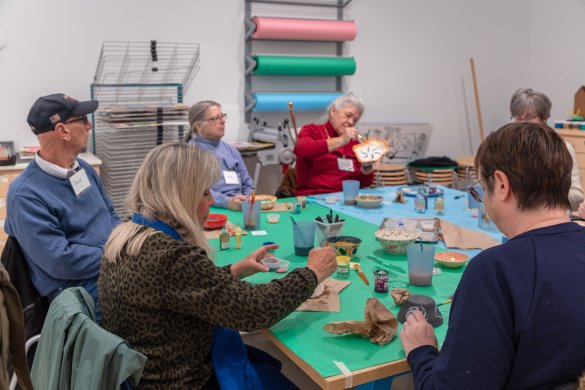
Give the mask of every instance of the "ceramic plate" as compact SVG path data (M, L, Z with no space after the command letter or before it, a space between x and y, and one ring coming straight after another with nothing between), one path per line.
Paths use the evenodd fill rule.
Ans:
M417 192L417 186L405 186L397 188L399 192L400 190L404 195L413 197L416 196ZM440 194L443 194L443 190L439 188L437 188L437 190L434 194L430 194L427 196L432 197L436 197Z

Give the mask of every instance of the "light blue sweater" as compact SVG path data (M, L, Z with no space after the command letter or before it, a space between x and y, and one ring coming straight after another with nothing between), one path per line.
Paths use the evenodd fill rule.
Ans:
M22 249L28 264L32 282L42 296L49 296L61 288L72 286L84 286L97 302L97 289L96 284L104 245L114 227L120 222L95 170L85 161L78 159L79 164L86 172L91 185L86 191L77 198L68 179L57 178L44 172L33 160L27 167L14 181L9 188L7 200L7 215L4 228L7 234L16 238Z
M216 203L216 207L226 208L230 197L240 194L246 195L251 194L254 189L254 185L253 181L249 175L247 169L239 152L231 146L222 141L214 141L208 140L200 136L196 136L189 141L189 144L196 145L205 150L215 155L220 166L221 176L219 180L211 189L211 191ZM223 171L235 171L239 179L239 184L226 184Z

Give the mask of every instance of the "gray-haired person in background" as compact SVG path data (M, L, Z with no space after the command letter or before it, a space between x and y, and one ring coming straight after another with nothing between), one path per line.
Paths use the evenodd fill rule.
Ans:
M520 122L546 123L549 118L552 105L550 99L544 94L533 90L529 88L520 88L512 95L510 106L511 118L513 121ZM572 210L578 210L580 203L584 201L584 193L582 188L578 165L575 151L571 144L565 141L567 147L571 156L573 164L571 174L571 186L569 192L569 200Z
M186 134L185 141L211 153L216 157L221 169L221 175L217 183L210 189L215 201L215 206L235 210L241 210L241 202L254 191L254 183L249 174L240 153L234 148L221 140L225 134L225 124L227 116L222 110L221 105L214 101L206 100L195 103L189 110L190 131Z

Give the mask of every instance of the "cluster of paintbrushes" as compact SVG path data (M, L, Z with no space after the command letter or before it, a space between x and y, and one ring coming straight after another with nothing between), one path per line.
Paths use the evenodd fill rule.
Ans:
M317 221L323 223L327 223L331 224L334 223L342 222L346 221L342 218L341 219L337 213L334 217L331 209L329 212L330 213L325 216L325 220L321 217L319 216L314 219Z

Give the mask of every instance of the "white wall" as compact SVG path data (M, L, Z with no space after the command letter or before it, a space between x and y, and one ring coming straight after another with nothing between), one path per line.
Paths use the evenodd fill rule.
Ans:
M441 0L354 0L345 10L347 18L357 20L358 38L345 46L348 54L355 56L358 64L356 75L345 79L346 86L363 97L367 106L364 120L394 120L427 121L435 126L427 154L457 156L471 153L470 136L474 150L478 144L478 131L468 58L475 57L485 132L497 128L509 119L508 106L510 95L519 87L529 86L547 93L553 101L553 119L564 118L572 108L573 94L582 83L585 55L580 52L579 40L584 36L585 4L583 0ZM188 104L204 98L221 101L229 117L226 140L247 139L242 108L244 88L243 74L244 0L174 0L165 2L152 0L50 0L0 0L0 46L7 45L0 55L0 140L15 140L17 148L37 142L25 123L28 110L37 96L60 91L81 99L89 99L89 90L102 42L108 40L128 41L197 42L201 44L201 69L185 99ZM326 11L256 4L257 14L323 17ZM299 115L300 124L317 119L316 115Z

